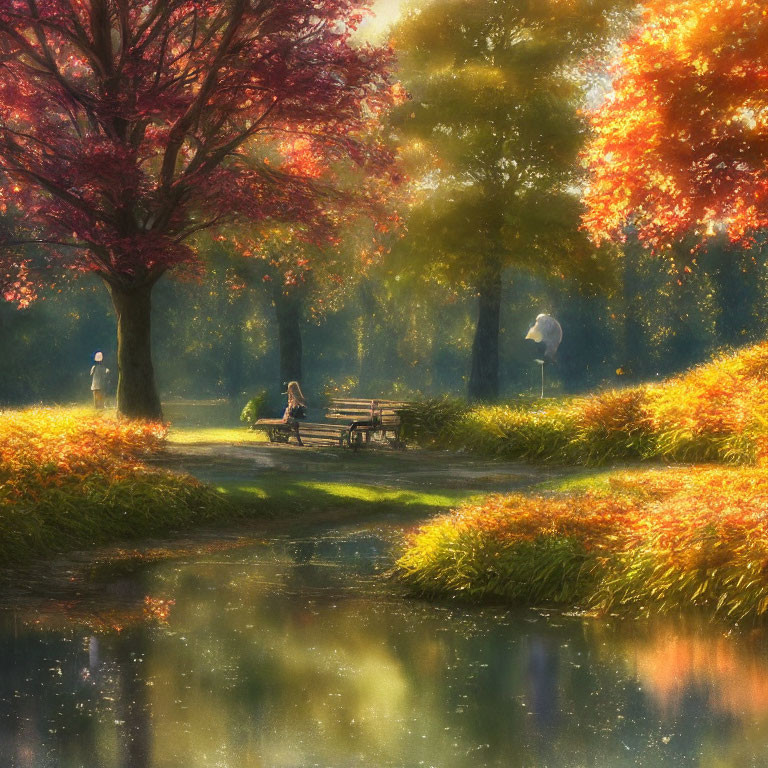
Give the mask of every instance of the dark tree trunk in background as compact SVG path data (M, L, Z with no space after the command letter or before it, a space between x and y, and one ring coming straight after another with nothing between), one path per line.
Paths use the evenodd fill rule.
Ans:
M501 293L502 282L500 265L495 265L490 267L477 286L478 294L478 318L472 350L472 363L468 391L469 398L473 401L489 401L497 399L499 390L499 348Z
M379 341L382 333L380 308L372 278L367 278L360 281L358 296L358 301L360 309L358 339L357 347L358 351L358 372L357 393L366 396L368 392L372 392L381 380L382 367L387 368L387 364L381 365L383 351L380 347ZM399 375L401 370L392 370L390 378L393 382Z
M288 382L294 380L301 383L302 375L302 340L301 329L303 302L302 292L294 288L287 288L278 285L273 292L273 300L278 328L278 333L280 368L280 386L284 387Z
M117 360L118 369L117 408L119 413L127 417L151 420L162 420L162 409L156 387L151 354L151 296L152 284L143 283L136 286L119 286L108 282L108 287L116 314L118 343Z
M621 356L616 363L630 381L640 381L649 375L651 366L649 356L650 345L644 325L642 315L644 286L638 268L638 259L643 257L639 252L640 246L634 242L625 249L622 277L623 321L622 327Z
M243 393L244 387L245 353L245 345L247 312L246 291L234 298L232 308L227 315L232 319L227 332L228 337L225 347L226 356L223 362L223 381L226 394L230 399L234 399ZM229 309L225 304L225 312Z
M557 316L563 328L564 340L557 354L557 371L566 392L578 392L593 388L607 377L614 373L615 340L609 326L609 316L605 296L582 291L578 285L566 282L560 289Z
M729 244L724 235L712 242L708 248L703 261L705 269L709 272L715 289L714 296L718 312L715 323L718 341L737 346L755 340L760 334L757 309L760 293L761 269L760 264L763 259L755 259L752 254Z

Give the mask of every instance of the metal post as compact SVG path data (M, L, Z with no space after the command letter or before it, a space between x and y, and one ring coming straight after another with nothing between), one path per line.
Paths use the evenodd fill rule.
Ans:
M541 369L541 398L544 399L544 371L545 361L540 359L536 359L535 362L540 365Z

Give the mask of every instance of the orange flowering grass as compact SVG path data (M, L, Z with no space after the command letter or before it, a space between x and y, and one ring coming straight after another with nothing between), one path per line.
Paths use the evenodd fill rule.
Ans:
M118 419L83 409L35 408L0 412L0 567L28 556L135 536L158 533L193 522L214 519L226 509L226 502L212 490L190 477L148 468L144 461L163 447L165 436L165 425Z
M498 496L466 506L432 520L410 535L397 565L398 574L413 590L421 594L530 603L551 602L602 612L625 610L635 613L662 612L695 606L732 621L761 617L768 611L768 474L763 469L699 466L613 473L602 487L564 494Z
M591 396L493 406L463 406L455 401L429 401L404 413L405 426L412 438L425 445L465 450L510 459L594 465L618 459L638 460L653 459L686 462L715 461L736 464L753 464L768 460L768 343L762 343L733 354L723 354L709 363L661 383L601 392Z
M166 429L163 424L118 419L100 415L85 409L32 408L34 409L5 411L0 414L0 469L2 473L4 495L22 497L34 487L42 489L66 482L78 481L96 472L116 477L122 476L142 467L141 460L160 450L164 443Z

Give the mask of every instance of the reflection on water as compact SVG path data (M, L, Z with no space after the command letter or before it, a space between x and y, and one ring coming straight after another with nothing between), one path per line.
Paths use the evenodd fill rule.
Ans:
M667 625L653 635L635 639L623 648L626 667L640 679L663 714L669 717L678 717L683 711L689 698L696 693L707 698L708 707L719 715L739 718L745 714L760 717L768 712L768 668L762 644L757 648L747 642L736 643L725 634L714 633L711 626L708 633L703 635Z
M104 578L87 602L94 621L85 621L86 608L73 597L70 611L79 621L61 625L62 599L55 604L55 629L42 605L37 616L9 610L0 615L0 766L136 768L426 766L461 768L470 766L551 767L696 766L726 768L768 765L768 657L762 635L726 636L722 628L671 623L657 625L609 623L539 611L509 611L498 608L466 609L397 598L378 574L386 565L381 531L349 530L308 538L288 539L149 565L130 574ZM124 627L121 632L92 630L114 624Z

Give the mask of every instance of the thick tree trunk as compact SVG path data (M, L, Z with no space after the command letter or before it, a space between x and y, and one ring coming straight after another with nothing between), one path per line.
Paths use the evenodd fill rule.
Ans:
M278 328L279 355L280 365L280 386L284 387L289 381L301 381L302 375L302 340L301 329L302 307L302 296L300 292L294 289L289 289L287 293L280 287L274 291L273 300Z
M468 390L470 401L492 401L498 397L499 385L499 347L501 292L501 270L498 265L489 269L478 285L478 318L472 350L472 364Z
M151 284L127 287L108 284L117 319L118 347L118 373L117 404L118 412L126 417L153 420L162 420L162 410L156 387L151 354Z

